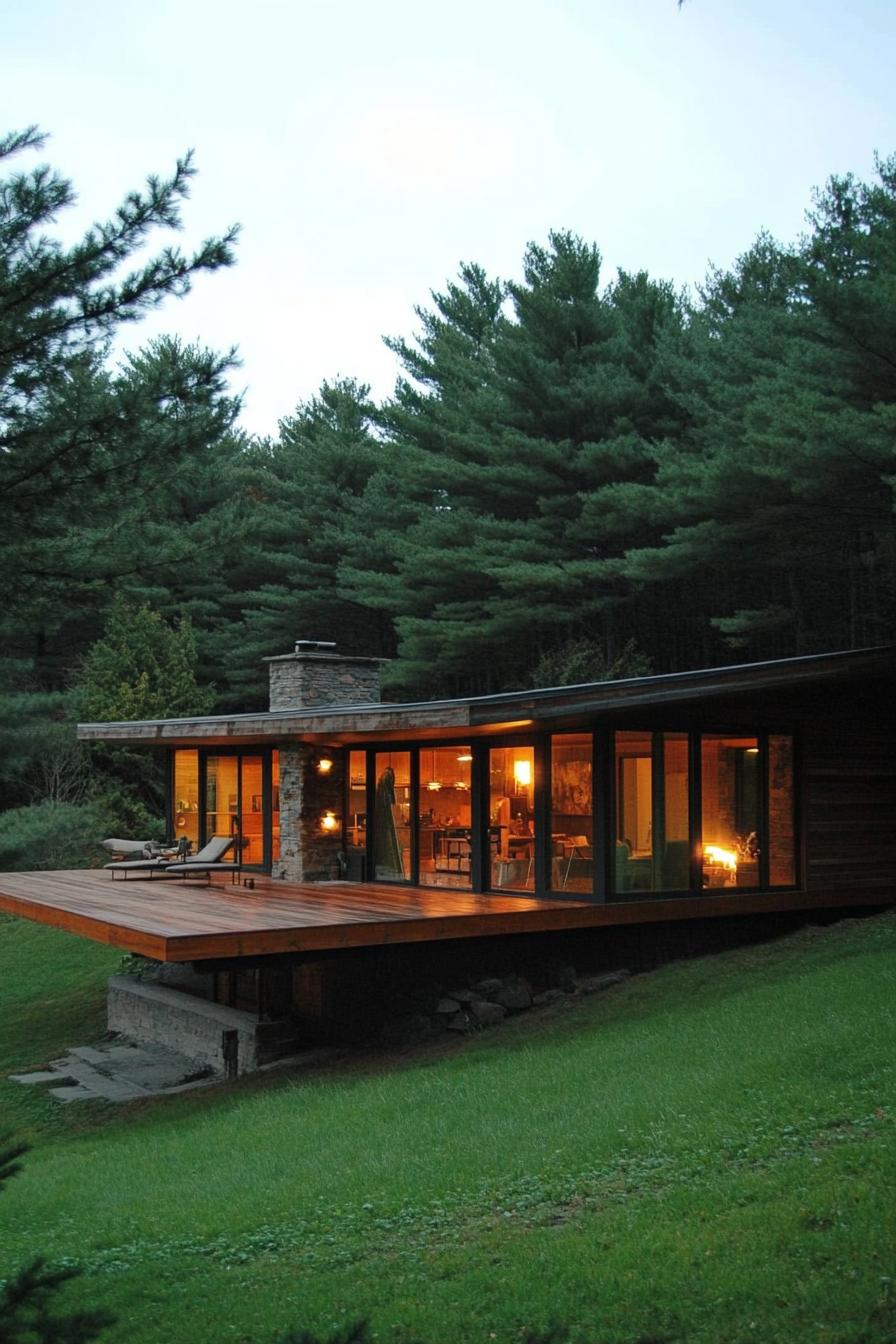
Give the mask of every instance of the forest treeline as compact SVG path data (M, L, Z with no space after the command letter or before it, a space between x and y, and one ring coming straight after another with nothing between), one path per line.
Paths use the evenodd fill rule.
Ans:
M195 274L233 264L235 229L186 256L170 245L139 261L156 230L177 227L194 166L185 158L170 179L153 179L71 248L55 241L51 225L74 191L53 169L9 163L0 188L0 483L3 487L0 742L0 832L0 868L17 862L23 827L43 828L47 807L71 807L76 831L90 807L134 824L157 809L156 785L132 758L85 761L71 741L71 721L258 707L266 702L264 655L288 651L297 637L334 638L342 649L390 656L386 690L392 698L455 695L886 643L893 639L896 602L896 157L879 161L873 181L834 177L814 195L804 236L785 244L764 234L726 270L713 270L691 294L641 272L603 277L598 247L567 231L528 245L518 279L500 279L471 262L416 310L409 334L387 338L402 367L393 395L376 403L361 380L326 383L265 441L242 434L226 378L235 356L159 338L125 359L109 355L114 334L165 299L186 293ZM3 160L42 148L33 129L0 142Z

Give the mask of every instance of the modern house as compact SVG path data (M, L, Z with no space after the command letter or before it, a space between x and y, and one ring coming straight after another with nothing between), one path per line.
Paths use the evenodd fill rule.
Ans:
M164 751L168 765L168 832L197 846L226 834L244 884L143 880L114 883L107 872L0 875L0 907L172 963L190 964L208 999L269 1014L273 997L287 1006L313 958L348 948L755 913L888 904L896 891L896 745L893 699L896 648L872 649L552 689L410 704L380 702L380 659L340 655L332 645L300 640L292 653L270 659L270 706L266 712L162 721L80 725L80 739ZM236 990L241 965L252 968L257 994ZM282 979L294 967L292 991Z

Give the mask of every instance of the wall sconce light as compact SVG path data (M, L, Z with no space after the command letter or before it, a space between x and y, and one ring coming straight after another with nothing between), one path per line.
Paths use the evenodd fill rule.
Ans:
M325 776L331 773L334 765L334 761L332 757L325 753L318 757L315 763L315 769L319 775Z
M526 759L519 759L514 761L513 770L515 782L519 788L528 788L531 783L532 777L532 771L530 761Z
M473 758L472 753L467 752L460 754L457 758L458 762L463 763L468 763L472 762Z
M336 830L339 824L338 819L332 810L328 810L323 812L320 819L320 827L323 832L329 834Z

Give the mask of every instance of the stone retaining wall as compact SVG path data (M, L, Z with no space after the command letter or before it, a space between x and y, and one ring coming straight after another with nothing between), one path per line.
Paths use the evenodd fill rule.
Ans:
M258 1020L251 1014L226 1007L165 986L135 979L128 976L115 976L108 981L107 1018L109 1030L139 1041L165 1045L223 1076L252 1072L257 1067L258 1057L256 1035Z

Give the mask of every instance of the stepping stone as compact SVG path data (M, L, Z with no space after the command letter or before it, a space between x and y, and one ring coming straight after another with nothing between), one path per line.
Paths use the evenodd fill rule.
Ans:
M101 1071L82 1061L73 1060L66 1071L78 1083L94 1094L111 1100L117 1100L146 1095L149 1090L111 1070Z
M70 1050L69 1054L89 1063L98 1064L105 1062L107 1057L103 1052L94 1048L93 1047L75 1047Z
M60 1081L60 1073L50 1070L45 1070L21 1074L16 1074L8 1075L10 1080L19 1083L29 1085Z
M96 1094L79 1085L63 1087L51 1088L48 1094L63 1103L95 1099Z

